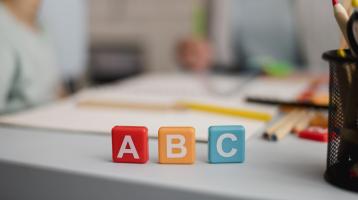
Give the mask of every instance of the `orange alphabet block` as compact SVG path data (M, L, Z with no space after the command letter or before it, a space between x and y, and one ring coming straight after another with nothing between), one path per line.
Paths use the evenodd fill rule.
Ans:
M159 163L164 164L190 164L194 163L195 159L195 129L192 127L160 127L158 134L158 145Z

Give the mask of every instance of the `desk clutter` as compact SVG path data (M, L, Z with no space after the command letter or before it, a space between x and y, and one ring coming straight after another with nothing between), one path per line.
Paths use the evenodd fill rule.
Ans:
M158 162L161 164L193 164L195 161L195 129L192 127L160 127L158 133ZM244 162L245 156L245 130L243 126L238 125L234 126L211 126L208 130L209 139L208 146L208 159L209 163L240 163ZM113 162L120 163L145 163L149 160L148 129L143 126L116 126L112 128L112 156Z
M308 110L300 109L293 109L283 114L271 123L267 128L263 134L263 138L270 141L277 141L281 140L290 133L297 135L299 138L328 143L328 119L325 113L317 111Z
M296 98L292 100L288 100L271 97L260 97L250 96L246 97L246 101L252 103L268 105L284 106L285 107L302 108L320 110L327 110L329 102L328 89L328 81L326 76L321 76L323 77L313 78L308 85Z
M317 78L313 78L305 89L292 100L281 100L277 98L276 99L268 97L247 97L246 101L251 103L273 105L281 106L281 114L269 123L263 134L263 138L269 141L280 141L290 133L298 136L299 138L328 143L328 121L327 110L329 107L328 84L328 79L325 75Z

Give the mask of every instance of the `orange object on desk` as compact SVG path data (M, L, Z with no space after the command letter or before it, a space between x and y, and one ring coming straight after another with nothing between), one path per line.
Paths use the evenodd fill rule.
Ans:
M159 163L164 164L193 164L195 160L195 129L192 127L161 127L158 132L158 143Z
M312 103L320 105L328 105L329 103L329 95L327 94L316 94L318 95L314 95L311 100L312 102Z
M315 126L319 127L326 128L328 127L328 118L324 115L320 113L319 113L315 115L311 120L309 124L310 126L317 127Z

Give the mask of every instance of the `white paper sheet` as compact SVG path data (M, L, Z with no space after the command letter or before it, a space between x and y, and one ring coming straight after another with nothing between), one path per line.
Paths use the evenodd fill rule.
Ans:
M236 117L232 117L195 111L177 111L173 110L157 111L148 111L119 108L91 107L78 107L77 102L84 99L92 99L118 101L142 102L151 103L171 104L179 100L191 101L222 106L254 110L268 113L275 115L277 111L276 108L265 106L259 106L255 104L249 104L243 101L246 94L271 94L283 96L294 96L305 87L306 84L297 82L292 84L292 89L288 91L278 91L282 84L289 84L284 82L277 82L269 80L255 80L240 91L232 91L233 95L218 95L208 89L207 84L201 79L195 76L186 74L166 75L151 74L120 83L103 87L85 90L72 98L49 105L31 110L15 114L0 117L0 123L22 126L70 131L93 132L106 134L110 134L112 127L116 125L126 125L147 126L148 128L150 137L157 137L157 132L160 126L193 126L196 130L196 139L200 141L207 141L208 135L208 127L214 125L243 125L246 130L246 139L250 138L253 134L258 133L264 129L265 122ZM235 77L225 77L219 76L210 79L210 84L214 85L218 91L221 87L228 90L237 87L242 79Z

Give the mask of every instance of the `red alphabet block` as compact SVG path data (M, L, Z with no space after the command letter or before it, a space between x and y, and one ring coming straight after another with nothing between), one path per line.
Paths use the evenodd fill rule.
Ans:
M134 126L116 126L112 128L112 156L113 162L124 163L146 163L149 157L148 152L148 131L146 127Z

